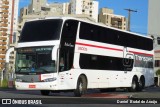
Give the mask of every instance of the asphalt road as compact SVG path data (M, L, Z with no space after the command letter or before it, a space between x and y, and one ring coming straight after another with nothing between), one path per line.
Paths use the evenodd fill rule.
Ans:
M74 97L73 93L72 92L64 93L63 92L59 93L52 93L48 96L42 96L39 91L21 91L13 89L0 89L0 103L2 103L2 99L11 99L12 106L18 106L14 104L21 103L23 102L19 102L17 101L20 100L24 101L23 104L26 100L26 104L30 103L30 101L36 101L32 103L36 103L37 100L37 102L38 104L43 103L41 104L46 104L48 105L23 105L23 107L28 106L26 107L33 106L50 106L67 107L82 107L82 105L85 107L104 107L108 106L110 107L114 107L118 105L118 107L130 107L134 106L139 107L145 107L149 106L159 107L160 102L160 87L151 87L147 88L141 92L127 92L121 89L117 89L117 91L115 92L110 92L102 93L98 90L89 90L86 95L83 96L78 98L79 97ZM151 102L146 102L146 100L148 100ZM144 99L144 104L142 104L143 102ZM156 102L159 103L159 104L156 104ZM139 99L134 99L137 98ZM142 102L137 102L140 101Z

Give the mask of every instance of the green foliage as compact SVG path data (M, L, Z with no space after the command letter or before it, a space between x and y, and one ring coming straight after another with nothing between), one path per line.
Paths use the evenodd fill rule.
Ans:
M156 72L156 75L160 75L160 70L159 68Z
M3 88L7 88L8 86L8 80L4 79L2 82L1 87Z

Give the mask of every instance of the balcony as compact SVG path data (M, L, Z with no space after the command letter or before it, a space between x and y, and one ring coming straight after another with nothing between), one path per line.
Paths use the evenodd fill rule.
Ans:
M8 14L1 14L1 17L4 18L8 18Z
M7 31L9 29L5 28L0 28L0 31Z
M0 45L6 45L8 43L6 42L0 42ZM1 53L0 52L0 54L1 54Z
M8 5L9 3L9 1L2 1L2 4L4 4Z
M6 10L0 10L0 13L8 13L10 11Z
M0 40L6 41L8 39L5 37L0 37Z
M7 33L5 32L0 32L1 35L3 36L7 36Z
M8 27L8 24L4 23L0 23L0 27Z
M7 23L8 21L8 19L2 18L4 19L0 19L0 22L4 22Z
M9 9L9 6L4 5L3 4L0 8Z
M0 55L0 58L5 58L5 55Z
M0 60L0 63L5 63L5 60ZM1 50L0 52L1 54Z
M0 49L6 49L6 46L0 46Z

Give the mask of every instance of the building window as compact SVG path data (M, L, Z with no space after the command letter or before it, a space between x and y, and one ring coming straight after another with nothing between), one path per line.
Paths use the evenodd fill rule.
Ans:
M92 13L92 11L89 12Z
M82 11L83 12L85 12L84 8Z
M155 60L155 67L160 67L160 60Z

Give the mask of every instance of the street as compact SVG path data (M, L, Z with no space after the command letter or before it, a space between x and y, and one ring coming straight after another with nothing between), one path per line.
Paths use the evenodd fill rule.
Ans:
M42 96L39 91L23 91L12 89L0 89L0 99L12 99L12 104L19 104L18 100L23 100L19 103L25 104L23 101L27 101L26 104L28 104L28 102L31 103L31 101L37 101L37 104L47 104L47 106L52 104L57 105L62 105L66 106L71 104L72 105L74 106L78 104L79 105L92 105L100 107L100 105L104 107L105 106L110 103L110 107L114 107L114 105L122 106L124 107L128 107L129 105L133 106L135 105L139 107L137 104L138 104L142 107L142 106L146 107L146 104L142 104L139 99L141 99L146 100L146 99L152 102L148 102L147 105L153 105L158 107L160 105L155 103L160 103L160 87L150 87L145 89L141 92L127 92L121 89L117 89L116 92L109 92L101 93L98 89L96 90L88 90L87 94L86 94L81 97L74 97L73 93L72 92L68 92L64 93L65 92L57 93L52 93L48 96ZM138 99L134 99L137 98L139 98ZM34 106L36 106L35 104ZM39 101L41 102L38 102ZM36 105L36 102L35 103Z

